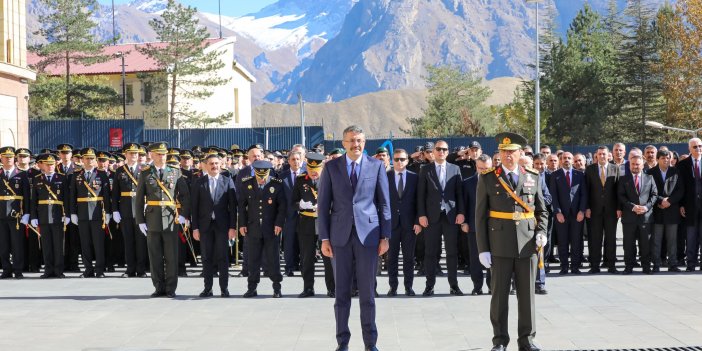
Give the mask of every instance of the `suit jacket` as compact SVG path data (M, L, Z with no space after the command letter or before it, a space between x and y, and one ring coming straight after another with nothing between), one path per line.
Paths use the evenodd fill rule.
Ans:
M450 223L455 223L457 214L465 214L462 179L459 167L453 164L445 163L446 183L444 189L441 188L440 182L435 165L435 163L430 163L420 169L418 177L417 202L417 213L418 217L427 216L430 223L435 223L439 221L443 204L446 211L447 218Z
M70 210L70 214L74 214L78 216L80 220L84 220L103 221L102 215L104 210L106 214L111 214L110 180L106 172L94 168L91 172L91 176L87 178L85 168L73 173L70 179ZM84 198L93 198L102 196L102 200L97 201L83 202L78 199Z
M619 167L608 162L606 165L605 183L603 187L600 178L599 164L595 163L587 167L585 173L585 181L587 190L588 208L593 216L600 216L605 213L615 213L619 208L617 190L617 183L619 179Z
M242 179L242 191L239 198L239 215L240 221L239 225L247 227L247 236L255 238L270 238L274 236L274 227L277 226L282 228L285 224L287 207L286 201L281 180L269 176L269 180L261 190L255 177L247 177Z
M18 196L22 198L17 198L10 200L0 200L0 219L12 219L20 217L21 215L30 213L30 182L28 178L28 173L15 167L10 174L6 174L3 168L0 167L0 196Z
M652 223L653 219L652 215L654 206L658 200L658 196L657 187L652 176L642 172L639 182L641 191L637 192L632 174L630 173L621 178L618 184L618 196L620 204L622 208L622 216L621 220L623 224L643 224ZM635 214L632 210L634 205L644 205L648 210L645 214L639 215Z
M139 164L135 165L135 172L133 173L129 170L129 166L125 164L114 173L114 178L112 192L112 210L120 213L121 218L126 219L134 219L136 211L136 195L135 197L141 167Z
M293 184L291 176L292 172L289 167L288 169L281 172L279 178L282 180L286 202L288 206L286 217L289 219L294 218L297 214L298 207L294 206L292 199L293 189ZM302 168L297 171L298 176L305 172ZM293 226L295 225L293 222Z
M358 237L363 246L378 246L380 238L390 238L392 232L388 179L383 162L364 154L360 157L361 162L357 185L354 193L347 168L347 155L327 162L320 178L318 200L318 223L319 239L324 240L330 240L331 246L343 246L348 242L354 226Z
M192 185L190 191L190 195L192 203L191 218L191 226L193 230L199 230L202 232L209 232L211 223L214 224L215 233L221 233L226 234L229 229L236 229L237 201L234 183L230 177L219 175L213 201L209 185L209 176L204 176L196 179ZM212 220L213 212L215 217L214 222Z
M584 212L587 208L587 203L588 199L585 184L585 176L583 172L573 169L571 179L571 186L568 188L565 172L562 168L552 173L551 178L550 190L552 198L552 205L553 213L562 213L567 216L570 215L575 215L580 211Z
M536 254L535 236L539 234L546 234L548 215L542 193L538 172L520 167L520 175L516 188L512 189L501 166L480 176L477 187L475 213L476 236L478 248L478 252L491 252L493 256L512 258L525 258ZM524 212L523 208L513 200L498 179L503 180L512 191L524 202L534 214L534 218L519 220L495 218L490 217L490 211L507 212Z
M408 231L412 230L414 225L419 223L416 212L416 193L418 178L416 173L406 170L403 176L404 187L402 199L400 198L397 189L397 185L395 179L395 170L387 171L389 190L391 214L392 230L402 229L404 231Z
M698 197L696 193L695 179L694 178L692 157L689 157L677 163L675 167L678 171L680 179L685 190L683 197L680 203L680 206L685 208L686 216L684 220L688 226L694 226L696 218L695 214L702 209L702 198Z
M684 186L677 169L674 167L669 167L666 172L666 179L664 180L659 166L650 169L648 173L652 176L656 184L658 195L658 199L657 204L660 204L664 198L667 198L671 206L663 210L656 205L653 210L654 223L659 224L676 224L680 223L680 204L685 192Z
M478 173L472 176L463 180L463 191L464 201L466 213L466 218L465 222L469 224L469 232L476 232L475 221L476 200L478 180L480 176Z
M67 204L69 197L69 186L67 176L58 173L54 173L50 182L44 174L40 173L33 178L32 185L32 191L30 207L30 219L37 219L40 224L62 224L63 217L68 213L63 209ZM42 200L51 200L63 202L63 204L59 203L49 204L37 204Z

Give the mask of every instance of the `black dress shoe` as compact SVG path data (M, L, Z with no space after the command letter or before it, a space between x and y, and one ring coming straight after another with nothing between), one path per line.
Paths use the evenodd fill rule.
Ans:
M61 273L57 275L56 274L56 278L62 279L67 277L62 273Z
M287 271L286 271L285 275L288 277L292 277L294 276L294 272L291 270Z
M540 351L541 349L537 346L533 344L527 344L529 345L525 345L519 346L519 351Z
M579 268L573 268L572 270L571 268L571 273L574 274L578 275L581 274L581 270L580 272Z
M608 271L607 269L608 273L613 274L617 274L620 272L617 269L612 267L613 268L609 268Z
M450 288L450 294L452 295L459 296L463 296L464 294L458 286L455 286Z
M146 273L138 273L136 276L140 278L144 278L148 277Z
M226 298L230 297L230 293L229 293L228 289L225 289L221 290L221 297Z
M685 271L688 272L694 272L694 267L687 267Z
M257 296L257 292L256 289L248 289L243 296L245 298L249 298Z
M22 273L15 273L15 279L23 279L24 277Z
M82 278L90 278L95 277L95 274L93 273L84 273L79 276Z
M428 297L434 295L434 289L432 288L426 288L422 294L423 296Z
M103 273L99 273L94 276L97 278L105 278L105 274Z
M359 295L359 293L357 289L355 290L353 290L351 294L352 297L358 297Z
M600 268L592 268L587 272L591 274L596 274L601 272Z
M567 275L568 273L568 272L567 268L564 268L559 271L559 275Z
M306 289L297 296L300 298L304 298L311 297L315 296L315 293L313 289Z
M491 351L505 351L506 349L506 347L502 345L494 345L491 349Z
M152 298L156 298L167 295L166 294L166 293L162 291L155 291L149 296Z
M643 268L642 272L645 274L649 275L653 274L653 272L650 267L647 267Z
M509 293L511 295L516 295L516 291L515 289L511 289Z
M237 276L240 277L248 277L249 275L249 273L244 271L240 271L242 272L239 272Z
M178 275L178 277L186 277L188 276L187 273L188 272L179 272Z
M204 289L199 295L199 297L203 298L208 297L212 297L213 295L212 290L210 289Z
M175 292L167 292L165 296L169 298L175 298L176 296Z
M482 295L483 293L482 289L474 289L471 291L471 295L476 296Z
M327 291L327 296L331 298L335 298L335 292L333 291Z
M123 273L121 276L122 278L135 277L136 277L136 273Z
M415 296L416 294L412 288L407 288L409 289L405 289L405 295L408 296Z
M366 346L365 349L365 351L379 351L377 347L375 346Z
M389 297L393 297L397 296L397 290L396 288L392 288L388 291L387 296Z
M537 287L535 290L535 294L542 295L547 295L548 293L546 289L542 287Z
M657 273L660 272L660 267L658 266L654 266L652 270L653 273Z
M633 273L633 268L629 267L628 267L624 269L623 274L628 275Z
M276 298L281 298L282 296L281 290L279 289L274 289L273 296L271 297Z
M338 345L338 347L334 350L337 351L349 351L348 345Z
M674 266L672 267L671 267L667 270L670 272L681 272L681 271L678 267Z
M52 277L52 275L50 274L45 273L43 274L38 278L42 279L46 279Z

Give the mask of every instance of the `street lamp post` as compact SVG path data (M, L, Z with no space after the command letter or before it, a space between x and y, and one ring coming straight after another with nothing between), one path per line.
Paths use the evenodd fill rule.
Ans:
M301 143L302 145L306 145L305 126L304 105L304 101L302 97L301 93L298 93L298 99L300 104L300 108L301 128Z
M702 131L702 128L694 129L695 130L674 127L666 126L661 123L653 121L647 121L646 120L645 125L654 128L660 129L664 129L681 132L688 133L693 137L697 137L698 132Z
M538 1L535 1L536 15L536 27L535 25L536 33L536 58L535 63L536 69L535 92L535 137L534 146L536 151L540 150L540 73L539 50L539 5Z

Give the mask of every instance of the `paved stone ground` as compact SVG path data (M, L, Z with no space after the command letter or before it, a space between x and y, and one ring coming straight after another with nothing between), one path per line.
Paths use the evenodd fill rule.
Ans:
M335 349L333 300L324 296L300 300L296 296L302 289L301 277L285 278L283 282L284 299L271 299L272 288L267 280L260 285L258 299L244 299L240 297L245 290L245 279L230 278L231 298L198 299L197 294L202 290L202 281L193 270L190 277L180 279L176 299L148 299L153 289L150 279L118 278L86 279L77 278L60 280L40 280L32 273L23 281L0 280L0 350L331 350ZM702 345L702 273L688 274L660 274L648 277L639 273L631 276L591 275L552 277L546 282L550 295L537 297L537 343L550 350L673 347ZM486 350L491 346L491 330L488 314L490 296L448 296L448 285L445 278L438 280L435 297L430 298L381 297L376 301L380 350ZM357 300L352 306L352 350L362 350ZM378 278L379 293L387 292L387 277ZM459 281L464 290L470 291L470 277L462 276ZM516 314L511 312L510 332L516 335ZM322 276L317 278L317 292L325 292ZM421 292L425 278L417 278L415 291ZM512 297L512 312L516 312L516 298ZM516 336L510 348L516 350Z

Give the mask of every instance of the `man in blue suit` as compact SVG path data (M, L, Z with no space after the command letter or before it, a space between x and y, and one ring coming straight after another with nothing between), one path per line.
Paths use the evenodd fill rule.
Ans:
M392 219L392 234L387 262L390 289L388 293L390 297L397 295L398 279L399 254L402 249L403 261L404 288L406 296L415 296L413 289L415 247L416 243L416 235L422 230L417 221L416 210L416 202L417 174L406 169L408 162L408 155L406 151L398 148L394 150L393 161L393 169L387 172L390 189L390 195Z
M361 327L366 351L377 351L376 344L378 335L375 320L375 277L379 255L388 251L391 234L391 220L388 179L382 162L363 154L365 143L365 137L361 128L357 126L349 126L344 130L342 143L346 150L346 155L328 162L319 182L318 211L319 236L322 241L322 253L332 259L336 284L336 298L334 306L336 322L337 351L347 351L351 334L348 325L350 310L352 281L355 275L359 294Z
M216 266L218 270L219 284L222 297L229 297L228 284L228 270L229 264L228 257L228 240L234 239L236 235L236 223L237 205L234 181L230 178L220 174L222 160L218 154L214 152L207 155L205 159L207 175L196 179L192 186L191 195L192 205L191 222L193 233L193 238L201 242L201 249L203 262L204 290L200 293L200 297L213 297L212 289L213 281L213 270Z
M559 274L564 275L568 273L568 265L570 256L572 256L570 267L572 274L580 274L580 266L582 258L581 239L584 216L588 204L584 173L572 168L573 156L570 152L564 152L561 156L561 162L562 168L552 174L549 187L552 197L552 208L556 220L555 227L558 238L558 250L561 267Z
M292 199L293 189L297 176L307 171L302 167L304 155L298 151L289 152L288 161L289 168L281 172L279 177L283 182L283 186L286 199L288 206L285 225L283 229L283 245L285 265L285 272L286 276L290 277L294 276L295 267L299 268L300 262L300 248L298 244L297 233L297 228L299 216L297 207L293 204Z

